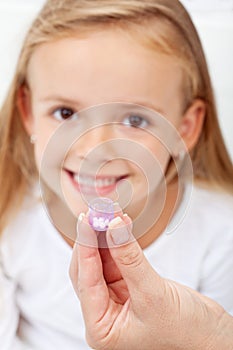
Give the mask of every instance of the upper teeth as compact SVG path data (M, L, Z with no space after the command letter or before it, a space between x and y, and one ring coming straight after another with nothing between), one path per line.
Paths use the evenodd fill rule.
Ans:
M92 187L104 187L109 186L114 184L116 180L116 178L111 178L99 179L95 180L95 179L91 177L81 176L77 174L75 174L74 177L75 182L76 182L81 185L84 185Z

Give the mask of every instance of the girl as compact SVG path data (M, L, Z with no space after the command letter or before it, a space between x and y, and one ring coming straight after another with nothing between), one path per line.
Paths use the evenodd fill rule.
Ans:
M149 122L142 116L126 115L120 136L125 142L133 140L150 151L159 160L168 184L164 207L157 221L139 238L139 242L152 266L163 276L185 284L216 300L229 312L233 312L233 298L232 167L219 127L211 84L201 44L189 16L179 1L169 0L131 1L95 0L48 0L33 24L25 40L11 87L1 111L0 126L0 177L1 181L0 218L1 241L0 248L1 311L0 326L0 337L2 349L87 349L81 310L68 275L69 266L74 238L65 230L55 228L46 215L37 187L43 156L50 138L61 124L69 125L70 120L92 106L118 103L140 105L163 115L182 137L193 163L194 183L189 209L174 235L165 235L167 225L174 221L178 214L184 212L184 205L190 184L186 184L178 208L176 204L178 196L178 181L173 162L176 150L169 155L152 136L142 137L140 131L149 128ZM112 137L113 130L93 128L73 144L60 167L63 191L69 204L76 216L87 208L82 196L97 189L99 193L111 197L118 184L119 192L124 183L120 179L125 176L134 190L131 203L125 209L134 221L141 212L145 200L143 196L146 184L141 171L129 161L110 155L106 151L95 157L96 167L104 165L95 183L92 170L80 177L79 171L82 160L86 158L91 170L93 159L88 157L88 151ZM53 187L48 186L50 210L58 217L61 199L53 193ZM155 209L157 205L155 194L151 192L149 199ZM80 117L80 126L85 121Z

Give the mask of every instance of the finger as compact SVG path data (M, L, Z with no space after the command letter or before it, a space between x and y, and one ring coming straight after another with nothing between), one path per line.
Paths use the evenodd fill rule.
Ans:
M78 274L74 279L78 293L83 313L84 319L87 325L92 325L103 317L108 307L109 299L109 295L105 280L104 279L101 259L99 254L97 237L95 232L90 226L86 217L82 215L78 222L78 243L76 244L75 253L77 254ZM89 243L86 245L79 242L84 242Z
M73 287L75 290L76 294L78 294L77 286L78 276L78 257L77 244L75 243L73 247L72 255L69 270L69 274Z
M98 238L98 244L99 248L107 248L108 246L106 240L106 233L102 231L96 231ZM120 203L115 202L114 204L113 202L114 213L113 211L114 217L118 216L123 217L123 213L121 208L119 204ZM88 214L89 216L89 213Z
M131 220L128 216L124 216L124 221L119 216L111 221L107 233L107 242L108 242L111 255L117 266L127 286L133 303L139 300L143 301L146 295L156 297L156 295L160 297L164 291L164 286L162 278L155 272L145 257L140 246L134 237L131 230L132 224ZM156 286L156 289L153 287Z
M78 295L78 287L77 289L78 283L78 270L79 272L78 265L78 240L76 239L73 246L72 255L69 270L69 274L73 287L75 290ZM84 212L79 215L77 226L77 231L80 220L81 222L85 216Z
M74 288L77 294L78 294L78 288L77 290L78 282L78 276L79 270L78 265L79 267L78 260L78 244L80 244L88 246L92 246L93 243L96 247L96 243L95 241L93 242L93 240L90 227L88 225L84 225L82 230L83 234L79 235L79 238L78 235L74 243L71 261L69 270L69 274ZM77 233L80 229L80 225L83 220L86 224L87 223L86 216L84 213L80 213L77 225Z
M121 279L122 279L122 275L113 259L111 254L108 248L106 249L100 249L100 253L102 261L105 279L108 283L112 283ZM123 214L123 213L120 207L119 208L117 212L122 219L128 226L131 231L132 229L132 223L130 219L127 214ZM118 202L115 204L119 206Z
M99 251L101 257L103 269L104 276L107 283L109 284L119 280L122 278L121 274L117 266L110 253L108 248L100 248Z

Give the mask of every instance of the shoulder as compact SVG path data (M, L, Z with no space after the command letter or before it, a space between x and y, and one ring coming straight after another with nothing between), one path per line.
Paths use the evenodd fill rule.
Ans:
M8 223L0 237L0 258L6 272L10 275L14 272L15 274L22 269L26 262L31 261L35 258L35 254L42 249L46 238L49 236L46 231L50 230L49 220L45 212L41 199L32 195L25 197L25 198L19 210Z
M219 193L214 191L198 188L194 188L193 210L196 214L195 218L200 219L199 230L198 234L200 239L199 249L201 250L203 246L205 247L200 270L199 289L202 293L219 302L228 312L233 313L233 255L232 253L233 249L233 199L231 195L224 193Z
M212 227L214 231L220 228L230 230L233 235L233 196L227 193L218 191L213 189L208 189L202 188L196 185L193 185L192 190L190 210L190 215L193 215L195 218L200 220L200 223L205 224Z
M167 233L174 231L178 233L185 232L186 237L194 231L196 236L201 235L211 235L220 230L225 230L230 231L233 235L233 196L224 192L220 192L210 188L204 188L194 184L189 183L186 184L184 193L180 204L168 227Z
M212 189L203 188L195 184L187 184L181 203L169 225L166 232L170 237L170 241L179 241L181 245L186 245L190 246L190 249L196 247L202 251L206 251L209 247L218 242L221 244L230 244L233 248L233 196L223 192L218 192Z
M188 194L188 202L186 194L186 208L183 207L183 220L177 228L176 233L178 239L183 242L180 244L186 244L190 246L190 249L198 249L204 253L202 254L207 254L208 251L213 250L220 251L220 246L224 247L231 250L233 249L233 196L223 192L219 192L211 189L202 188L194 184L191 188Z
M26 196L28 197L25 197L21 206L17 212L12 216L4 230L1 237L1 244L5 244L8 240L8 242L12 240L15 241L23 240L25 242L28 240L33 232L36 232L35 228L39 225L36 225L40 219L42 213L43 207L41 200L38 198Z

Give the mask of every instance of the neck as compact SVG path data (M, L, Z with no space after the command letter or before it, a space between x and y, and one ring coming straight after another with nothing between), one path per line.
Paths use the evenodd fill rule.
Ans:
M146 248L147 247L155 241L163 232L169 223L175 212L179 206L180 203L183 195L183 189L180 194L178 191L178 181L176 181L168 185L167 190L165 201L162 212L161 213L158 220L156 222L143 236L138 239L138 241L142 249Z
M159 218L153 225L144 235L137 239L142 249L146 248L151 244L162 234L179 205L183 194L183 190L178 193L178 180L168 185L167 190L164 206ZM74 225L69 225L66 232L70 232L70 238L62 233L63 230L58 230L62 236L69 246L73 247L74 242L75 238L75 233L70 229ZM57 215L62 212L59 210L59 206L58 204L53 207L51 211L56 213L55 215L51 215L56 217L56 220L59 224L59 218L61 218L65 215L63 211L63 215ZM60 226L61 227L64 227L64 222L62 222ZM69 218L73 220L75 218ZM65 218L67 219L67 214ZM57 228L59 227L57 224Z

